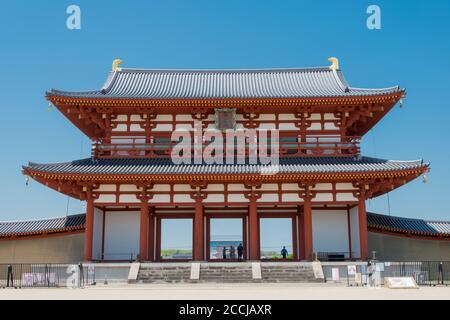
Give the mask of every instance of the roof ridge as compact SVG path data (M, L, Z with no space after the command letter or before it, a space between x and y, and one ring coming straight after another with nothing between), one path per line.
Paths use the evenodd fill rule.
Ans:
M244 72L252 73L252 72L256 73L261 72L261 73L268 72L294 72L323 71L334 71L326 66L319 66L317 67L298 67L288 68L290 67L282 68L246 68L238 69L240 68L232 69L234 68L226 69L171 69L157 68L153 69L147 68L121 68L113 73L138 72L153 72L184 73L246 73Z

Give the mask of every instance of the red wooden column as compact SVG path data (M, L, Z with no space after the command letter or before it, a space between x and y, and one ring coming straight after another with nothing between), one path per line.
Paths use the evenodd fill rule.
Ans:
M302 210L299 205L297 213L298 221L298 228L297 226L298 232L298 248L299 253L298 260L303 260L305 259L304 250L305 249L304 242L304 216Z
M248 198L250 202L249 207L249 260L259 260L260 256L259 249L260 251L259 226L259 222L257 208L256 197L252 196Z
M147 257L149 261L155 261L155 220L154 207L151 207L149 211L149 229L148 235L149 233L148 242L148 248L147 253L148 251L148 257Z
M86 222L85 227L84 250L84 260L87 261L91 261L92 259L93 236L94 218L94 200L91 193L87 191L86 210Z
M149 228L149 207L147 199L143 200L142 200L141 204L140 219L140 247L139 252L141 261L144 261L148 259L148 250Z
M368 245L367 222L366 212L365 197L365 193L361 191L361 195L359 196L358 213L359 226L360 246L360 257L363 261L364 260L368 257Z
M199 197L195 197L195 203L194 226L193 230L194 234L194 247L193 252L194 256L194 260L199 261L204 261L204 219L203 208L202 197L198 196Z
M311 197L307 196L304 198L303 213L303 230L304 236L303 234L304 246L304 255L303 255L306 260L312 260L313 248L312 222L312 214Z

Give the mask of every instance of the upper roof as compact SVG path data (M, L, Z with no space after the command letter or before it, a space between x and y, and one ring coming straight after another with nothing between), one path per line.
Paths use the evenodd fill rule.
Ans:
M311 98L322 97L327 98L340 97L376 96L404 92L399 86L377 89L367 89L351 87L347 84L341 70L334 70L329 67L316 67L314 68L277 69L231 70L181 70L119 69L111 71L103 87L99 90L74 92L54 90L47 92L47 96L59 96L75 98L156 99L209 99L258 98Z
M440 235L441 236L450 236L450 221L435 221L419 219L391 216L372 213L367 214L367 223L369 228L376 229L385 230L393 232L410 233L419 235L432 236Z
M85 221L85 214L80 214L76 215L72 215L63 217L39 219L18 221L14 221L0 222L0 237L19 236L25 236L36 235L44 233L57 233L75 230L80 230L84 229Z
M256 164L174 164L170 158L144 158L140 159L132 158L123 158L107 159L103 158L95 159L88 158L64 163L46 164L29 163L28 168L35 171L66 174L172 174L176 175L183 174L250 174L271 173L272 167L266 165ZM420 169L429 166L421 160L409 161L404 161L386 160L368 157L294 157L290 158L279 158L278 172L282 174L303 173L310 174L323 173L369 172L408 170Z

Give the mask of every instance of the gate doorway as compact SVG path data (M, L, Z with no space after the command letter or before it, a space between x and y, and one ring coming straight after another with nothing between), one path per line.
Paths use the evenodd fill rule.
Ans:
M217 216L211 216L207 218L206 229L207 233L206 240L206 246L207 260L210 261L236 262L245 260L247 256L246 233L246 217L224 217L219 215Z

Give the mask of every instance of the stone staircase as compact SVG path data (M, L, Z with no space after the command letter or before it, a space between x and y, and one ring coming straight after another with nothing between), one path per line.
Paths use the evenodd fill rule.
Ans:
M289 283L312 283L323 282L323 278L317 278L313 269L313 264L310 262L261 262L260 266L261 272L261 279L254 279L254 274L252 271L252 263L248 262L232 263L234 262L206 262L200 263L199 279L191 280L191 263L141 263L137 278L137 282L142 283L242 283L280 282Z
M252 277L252 267L251 263L229 263L223 262L225 263L202 263L200 269L200 282L213 282L228 283L251 282L255 282Z
M262 282L281 282L288 283L286 282L294 283L292 282L301 283L317 283L324 282L324 278L316 278L314 273L313 266L311 262L262 262L261 265Z
M142 263L139 270L137 282L142 283L172 283L193 282L197 281L190 281L191 263Z

